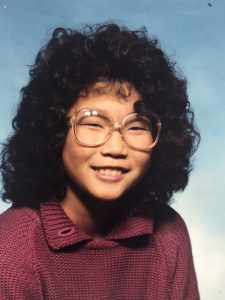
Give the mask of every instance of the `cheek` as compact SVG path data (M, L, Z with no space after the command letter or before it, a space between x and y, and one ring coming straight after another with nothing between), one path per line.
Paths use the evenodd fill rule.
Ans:
M78 169L82 168L89 159L91 157L93 150L89 148L84 147L77 143L73 136L74 135L68 134L67 139L66 139L62 154L62 158L64 166L67 171L75 173Z
M142 153L142 154L137 156L136 159L136 164L138 172L143 176L148 169L151 161L151 154L147 153Z
M62 158L64 166L66 170L74 168L74 166L80 159L80 153L82 153L82 151L80 151L79 152L78 147L72 138L72 137L69 133L68 135L65 142L62 154Z

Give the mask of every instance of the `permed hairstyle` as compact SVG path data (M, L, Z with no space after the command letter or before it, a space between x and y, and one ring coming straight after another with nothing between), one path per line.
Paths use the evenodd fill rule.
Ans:
M3 201L11 201L14 207L26 206L36 208L43 202L53 198L60 200L65 196L66 182L62 159L62 150L68 129L67 122L67 112L81 92L88 89L92 85L99 81L104 81L114 83L128 83L139 92L146 108L158 115L162 123L162 130L159 142L153 151L151 163L148 171L140 184L143 185L139 190L145 202L157 201L168 202L171 198L173 193L184 189L188 182L188 178L191 168L190 159L197 147L200 139L199 134L194 125L194 118L186 92L186 80L176 71L175 66L161 49L157 40L148 37L146 30L130 31L126 27L113 24L86 26L82 31L59 28L55 29L50 40L46 46L40 50L30 71L30 81L21 91L21 99L16 116L13 120L13 134L3 146L1 168L3 185L2 194Z

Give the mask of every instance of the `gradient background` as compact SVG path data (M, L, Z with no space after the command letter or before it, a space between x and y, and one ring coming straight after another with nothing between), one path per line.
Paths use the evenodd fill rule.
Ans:
M194 258L201 296L203 300L214 300L225 299L225 209L224 192L225 162L224 158L225 138L224 124L225 116L225 17L225 0L213 0L209 3L203 0L92 0L0 0L0 142L4 141L11 131L11 120L16 111L20 88L27 83L29 66L34 62L34 57L41 46L46 42L54 28L58 26L75 27L89 23L97 23L107 21L113 21L122 23L134 29L146 26L150 34L159 38L162 47L178 64L181 70L188 80L189 96L196 115L196 120L202 136L202 140L199 150L195 156L195 167L188 186L184 193L175 195L173 206L183 216L189 229L192 242ZM9 206L0 201L0 211L4 211Z

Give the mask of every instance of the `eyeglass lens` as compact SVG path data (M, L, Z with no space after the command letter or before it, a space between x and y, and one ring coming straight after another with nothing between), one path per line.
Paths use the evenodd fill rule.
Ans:
M104 142L108 137L111 133L112 128L112 124L110 119L102 113L96 110L85 110L79 112L76 118L76 122L74 128L76 138L83 144L90 146L96 146ZM137 148L144 149L151 147L155 140L157 136L158 132L157 124L157 120L154 116L148 117L140 115L131 115L130 117L126 118L122 134L124 139L129 145Z

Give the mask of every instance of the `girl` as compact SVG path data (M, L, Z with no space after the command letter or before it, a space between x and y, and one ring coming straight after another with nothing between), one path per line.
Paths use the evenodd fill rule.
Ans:
M199 297L188 232L182 219L168 204L172 197L173 193L184 189L188 182L188 176L191 169L190 159L197 147L199 139L186 91L186 81L175 71L175 66L160 48L157 41L148 37L145 30L132 31L114 24L88 27L82 31L58 28L54 32L48 44L39 52L30 72L30 82L21 90L21 101L13 123L14 133L3 146L1 167L3 183L2 198L12 202L12 207L0 216L0 299L14 300L35 299L158 299L197 300Z

